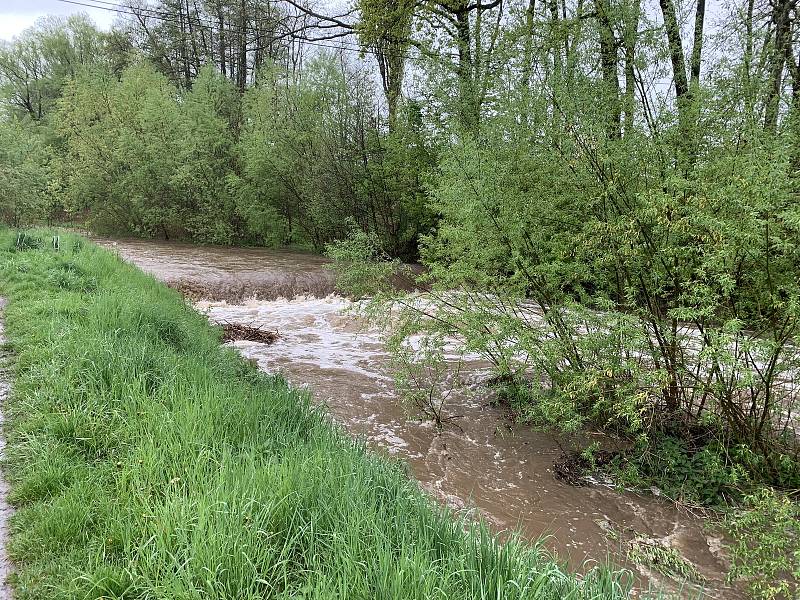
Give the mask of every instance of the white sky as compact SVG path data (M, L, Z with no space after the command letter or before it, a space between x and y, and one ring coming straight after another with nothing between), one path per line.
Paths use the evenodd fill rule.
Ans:
M118 15L113 11L79 5L85 0L0 0L0 40L9 40L34 24L37 19L46 15L66 15L83 13L89 16L100 29L109 30ZM707 0L706 35L711 34L717 27L719 19L726 14L734 2L730 0ZM342 11L344 6L349 4L349 0L317 0L311 3L318 6L322 12L334 14ZM644 0L645 11L660 20L657 0ZM692 2L684 1L678 3L689 9L685 15L690 26L692 22L694 6ZM707 36L705 51L714 52L709 46L712 40ZM684 35L684 41L690 43L690 35ZM110 6L114 0L106 0ZM687 28L686 34L691 33Z
M116 17L116 13L108 11L76 5L55 0L0 0L0 39L9 40L34 24L37 18L47 15L68 15L82 13L87 15L102 29L109 29ZM82 0L74 0L78 3Z

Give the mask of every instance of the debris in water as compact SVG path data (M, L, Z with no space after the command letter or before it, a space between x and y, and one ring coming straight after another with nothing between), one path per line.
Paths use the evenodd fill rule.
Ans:
M250 325L244 325L236 323L223 322L221 325L223 329L223 342L240 341L248 341L266 344L273 344L279 337L277 331L271 331Z
M573 486L583 486L593 483L593 479L589 477L599 471L613 460L615 453L607 450L602 450L594 453L591 460L581 453L563 451L561 457L553 462L553 474L556 479ZM610 482L603 481L603 485Z
M640 535L628 541L627 559L636 564L647 567L652 567L664 575L671 577L677 577L698 582L704 582L705 578L690 561L683 557L677 549L669 545L663 540Z

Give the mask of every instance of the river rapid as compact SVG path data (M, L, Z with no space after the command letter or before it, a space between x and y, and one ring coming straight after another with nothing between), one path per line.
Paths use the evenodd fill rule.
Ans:
M545 545L574 569L607 562L628 567L635 575L639 595L649 588L664 590L680 597L739 598L744 594L724 581L728 565L720 535L689 510L658 497L621 490L599 483L576 487L553 478L552 465L574 441L513 423L502 408L491 402L492 392L485 384L487 373L478 363L462 371L459 389L448 398L448 412L459 417L442 431L410 409L396 393L382 334L354 314L350 300L334 295L334 281L322 257L304 253L264 249L199 246L169 242L95 240L182 292L213 321L249 325L277 331L280 337L271 345L242 341L231 344L266 373L281 373L296 386L308 387L316 401L326 405L332 418L353 435L364 437L370 447L407 463L410 471L431 496L455 509L479 512L501 535L515 530L531 541L547 536ZM699 585L668 579L655 569L630 563L626 558L631 543L675 548L697 571L704 581Z

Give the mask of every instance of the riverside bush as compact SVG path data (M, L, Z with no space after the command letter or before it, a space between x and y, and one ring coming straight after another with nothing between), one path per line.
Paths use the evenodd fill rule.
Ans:
M800 398L796 377L799 366L800 296L798 239L800 224L792 160L771 136L755 131L746 146L725 143L731 133L720 128L720 145L688 174L669 159L668 146L644 135L635 143L599 139L580 129L570 130L569 141L581 150L570 163L559 159L559 151L526 140L506 139L501 122L486 143L461 142L444 160L439 178L429 191L440 218L436 231L422 239L421 252L431 290L423 304L388 298L387 306L396 315L389 323L395 337L448 336L454 344L491 362L519 416L531 423L573 431L584 428L603 429L634 443L643 472L665 438L674 438L686 451L670 454L677 462L702 463L719 493L714 500L704 492L704 502L718 501L741 485L764 483L788 488L800 484L800 450L794 422ZM685 496L695 495L699 485L688 482Z
M741 508L727 517L727 528L734 541L732 578L745 578L754 597L766 599L779 598L796 598L800 592L800 504L768 488L762 488L746 498Z

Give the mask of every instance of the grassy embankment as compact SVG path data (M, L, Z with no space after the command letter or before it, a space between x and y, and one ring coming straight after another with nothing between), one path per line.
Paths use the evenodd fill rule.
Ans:
M16 357L14 394L7 408L8 466L13 502L18 507L10 548L18 570L16 585L19 598L168 598L172 599L339 598L379 599L402 598L604 598L625 596L617 576L598 568L581 580L566 573L536 549L515 542L499 546L483 526L466 527L425 497L398 465L370 453L335 429L302 392L289 388L282 380L265 376L230 350L220 347L220 334L170 290L113 255L71 235L62 236L60 250L52 250L48 232L39 232L17 249L17 232L0 231L0 293L8 297L7 334Z

